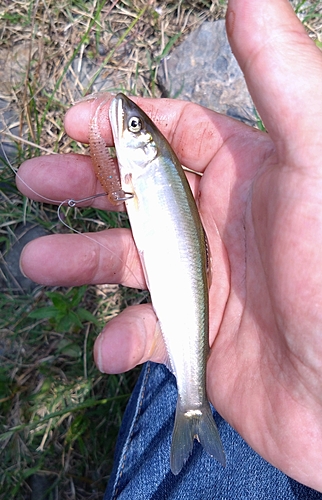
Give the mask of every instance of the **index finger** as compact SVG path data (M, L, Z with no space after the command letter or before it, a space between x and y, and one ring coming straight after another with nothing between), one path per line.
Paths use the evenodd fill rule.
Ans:
M130 97L134 102L144 110L171 144L181 163L190 169L202 172L226 140L234 134L239 132L247 126L241 123L196 104L184 101L169 99L151 99L136 97ZM89 141L89 124L104 96L96 99L81 102L73 106L67 113L65 117L65 129L69 136L78 141L86 143ZM101 108L98 118L99 128L108 146L113 146L113 141L108 112L112 97L109 98L107 93L106 105Z

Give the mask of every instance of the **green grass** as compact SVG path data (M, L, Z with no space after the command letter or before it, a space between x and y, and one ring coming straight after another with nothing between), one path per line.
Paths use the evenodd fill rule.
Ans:
M91 498L100 498L112 465L112 452L123 412L135 379L133 374L126 376L103 376L97 370L92 360L93 341L107 319L114 316L122 307L124 301L121 290L116 287L102 289L100 299L95 288L86 286L67 290L59 289L48 291L42 288L29 295L2 294L0 302L1 313L0 328L0 345L5 354L2 358L0 373L1 430L0 441L1 458L0 467L1 498L24 498L28 487L28 479L38 473L54 480L59 491L69 490L71 480L75 488L85 499L90 492ZM63 492L57 497L64 498Z
M117 376L107 376L99 373L93 362L93 347L95 339L106 322L128 305L147 300L147 293L116 286L86 286L72 289L37 287L29 293L13 289L7 281L0 293L0 500L35 498L36 482L42 479L50 492L47 498L72 499L101 498L112 467L115 442L125 406L137 377L137 371ZM48 151L63 153L76 152L87 155L87 146L75 143L63 133L63 115L73 101L90 91L98 78L106 79L108 88L146 96L161 96L157 80L157 70L163 58L193 29L206 20L213 20L224 15L226 1L176 1L158 4L161 10L142 0L105 1L65 0L39 2L32 0L17 2L5 0L0 13L0 49L16 56L18 63L8 61L3 97L8 107L16 112L15 120L26 143L17 140L16 158L12 162L15 169L24 160ZM56 206L32 201L20 196L15 187L14 174L5 160L0 166L0 244L4 260L13 248L20 230L28 224L42 227L49 232L65 232L66 228L58 220ZM67 223L80 232L95 231L105 227L120 227L129 225L125 214L104 212L90 208L62 209ZM320 44L321 7L318 2L299 3L297 9L311 35ZM85 59L95 63L95 72L82 82L77 79L77 68ZM2 142L8 141L8 135L3 135ZM14 123L7 124L9 133Z

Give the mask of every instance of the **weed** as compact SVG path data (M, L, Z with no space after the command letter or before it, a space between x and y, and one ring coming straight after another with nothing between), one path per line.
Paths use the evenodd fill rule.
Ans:
M49 325L59 332L67 332L72 329L78 331L83 327L83 322L91 322L98 326L99 322L89 311L79 305L86 292L86 286L71 288L65 295L58 292L46 292L46 296L51 299L52 305L37 308L29 314L29 318L40 319L49 319Z

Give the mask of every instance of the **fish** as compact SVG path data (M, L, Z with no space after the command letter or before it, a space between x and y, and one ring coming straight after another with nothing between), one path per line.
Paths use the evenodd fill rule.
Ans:
M171 472L176 475L180 472L193 450L194 439L200 442L206 452L225 466L225 454L206 394L206 366L209 349L209 305L207 268L209 264L205 233L191 189L179 160L166 139L149 117L130 99L120 92L110 104L109 116L119 169L122 192L128 194L124 199L134 239L138 251L152 303L164 341L168 357L165 363L176 377L178 394L170 457Z

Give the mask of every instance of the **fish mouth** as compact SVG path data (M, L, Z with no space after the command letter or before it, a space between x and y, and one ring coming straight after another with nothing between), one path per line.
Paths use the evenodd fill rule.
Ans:
M114 140L116 147L122 137L125 129L125 122L124 118L125 114L124 109L125 101L122 94L117 94L117 96L112 100L109 111L109 116Z

